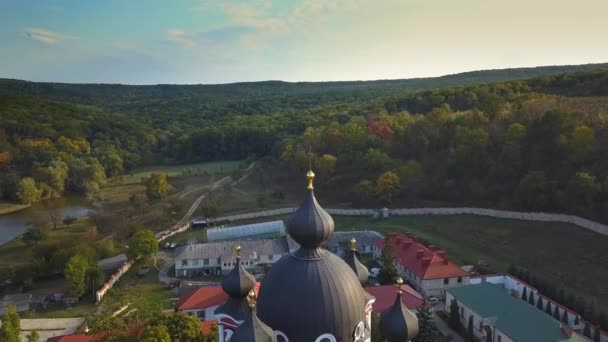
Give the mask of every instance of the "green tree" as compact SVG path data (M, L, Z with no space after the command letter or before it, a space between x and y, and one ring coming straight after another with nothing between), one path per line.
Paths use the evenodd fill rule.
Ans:
M527 301L528 298L527 293L527 289L528 288L524 287L522 292L521 299L525 301Z
M23 234L22 238L25 243L29 246L37 245L40 241L44 240L48 237L48 233L46 229L42 228L30 228Z
M20 180L17 187L17 191L16 195L20 203L27 204L31 204L39 201L43 192L38 188L34 179L29 177L25 177Z
M591 332L590 327L588 322L586 322L584 327L583 334L585 337L590 338L591 338Z
M528 300L529 304L534 305L535 301L535 297L533 292L530 292L529 298Z
M361 203L362 203L370 199L374 192L374 186L372 182L368 180L362 180L356 184L353 188L353 193L356 199Z
M257 207L261 208L265 208L267 206L268 198L266 194L262 193L257 196L256 201Z
M168 177L167 173L161 172L152 172L149 177L143 179L143 183L146 188L146 194L149 199L157 199L165 197L172 189L172 186L168 182Z
M335 170L337 159L335 156L329 154L325 154L317 161L317 168L322 182L326 182L333 174Z
M537 303L536 305L539 310L543 310L543 300L541 296L539 294L538 298Z
M596 326L594 329L593 341L596 342L601 342L600 326Z
M141 339L142 342L171 342L171 337L167 328L165 325L160 324L158 325L150 325L146 326Z
M378 177L376 184L375 191L376 195L383 203L388 204L392 203L393 198L399 194L400 188L400 180L398 175L392 171L388 171Z
M28 338L28 342L38 342L40 341L40 337L38 331L35 329L31 331L31 333L26 337Z
M559 309L558 305L554 305L554 309L553 316L556 320L560 320Z
M378 314L372 310L371 315L371 342L382 342L383 340L380 329L379 322L380 319Z
M523 141L527 131L525 126L519 123L512 123L508 128L506 133L505 140L503 145L501 158L504 166L508 165L513 168L517 169L521 167L523 162L521 154Z
M440 334L436 326L435 322L433 318L433 314L428 304L426 297L423 297L423 303L417 314L418 319L419 331L418 335L411 341L416 342L433 342L438 341Z
M562 316L561 321L566 324L569 324L568 315L567 310L564 310Z
M569 206L574 209L585 214L591 214L594 205L595 199L601 188L600 184L596 181L596 177L586 172L579 172L570 179L567 188L567 196L570 200Z
M453 298L450 304L449 315L449 320L448 322L451 328L457 331L461 331L460 314L459 310L460 310L459 306L456 300L454 299Z
M545 307L545 313L548 313L546 314L550 315L552 314L551 307L551 303L548 299Z
M524 209L533 210L541 210L547 207L549 199L547 182L544 171L532 171L523 178L515 190L515 197L520 207Z
M423 177L423 170L422 166L418 161L414 160L409 160L402 166L398 168L398 175L400 179L401 190L407 195L411 197L415 197L418 193L420 189Z
M87 271L89 267L90 261L85 257L79 254L76 254L70 258L66 266L64 274L66 281L68 284L68 291L73 297L80 298L85 293L86 289L86 281Z
M469 318L467 328L467 341L471 342L475 342L476 339L474 334L473 321L473 315L470 315Z
M167 314L161 314L150 321L149 325L164 325L168 331L172 341L189 342L197 342L201 339L200 322L198 318L178 312L179 313Z
M592 154L595 148L596 144L596 140L594 130L584 125L576 127L572 134L571 138L569 142L570 155L572 159L576 162L583 162L587 160Z
M93 294L103 285L106 280L105 272L95 263L91 263L89 267L86 272L86 287L89 293Z
M16 310L16 306L11 304L8 307L6 315L2 318L1 322L0 331L0 341L5 342L20 342L20 318Z
M158 251L158 242L154 233L150 230L140 230L135 233L129 240L129 248L127 251L127 256L131 259L136 259L150 257L155 255Z
M396 279L398 275L395 265L395 259L393 253L391 237L387 234L384 240L384 246L382 252L381 259L382 267L380 271L379 278L379 282L384 285L390 284L394 284Z

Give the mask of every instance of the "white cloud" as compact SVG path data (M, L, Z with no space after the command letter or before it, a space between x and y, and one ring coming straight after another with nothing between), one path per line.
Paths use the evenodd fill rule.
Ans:
M167 39L169 42L182 47L191 48L198 46L198 42L192 34L180 29L175 28L167 30Z
M63 34L53 31L46 29L34 27L30 27L25 29L25 33L27 37L33 40L46 44L54 44L59 43L66 40L71 40L78 39L79 37Z

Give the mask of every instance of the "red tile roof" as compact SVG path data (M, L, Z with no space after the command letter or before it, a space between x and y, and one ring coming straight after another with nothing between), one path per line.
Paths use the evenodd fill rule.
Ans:
M365 287L364 290L373 296L377 299L373 305L373 311L377 313L382 313L391 306L395 302L396 290L394 285L387 285L383 286L373 286ZM422 306L422 296L412 288L406 285L401 286L403 290L402 301L410 310L416 310Z
M228 295L223 290L220 286L211 286L207 287L202 287L192 290L185 291L180 294L180 298L177 307L177 309L181 311L186 310L200 310L215 306L221 305L223 303L228 299ZM256 282L255 290L256 296L259 289L260 283Z
M393 253L397 261L408 269L420 278L425 280L432 279L447 278L465 276L470 275L449 260L445 252L437 249L432 245L427 247L417 242L413 236L407 236L403 234L393 234L391 240L393 248ZM377 240L374 245L381 250L384 246L384 240Z
M89 342L93 341L92 336L88 336L83 334L73 334L69 335L65 335L52 337L47 339L47 342Z

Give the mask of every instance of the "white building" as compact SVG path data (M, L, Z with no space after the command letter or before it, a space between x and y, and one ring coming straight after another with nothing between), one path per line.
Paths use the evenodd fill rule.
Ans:
M241 262L246 269L251 270L261 269L262 267L271 265L283 256L289 253L289 250L286 238L280 238L277 239L231 241L207 243L187 245L179 247L175 250L175 262L176 276L180 277L198 274L223 274L228 272L234 267L235 261L234 248L237 244L241 246Z
M563 324L527 302L514 295L501 286L487 282L449 289L446 293L446 304L445 311L449 313L453 301L457 302L460 321L467 331L470 324L476 338L483 341L504 342L516 341L521 342L580 342L589 340L568 326Z

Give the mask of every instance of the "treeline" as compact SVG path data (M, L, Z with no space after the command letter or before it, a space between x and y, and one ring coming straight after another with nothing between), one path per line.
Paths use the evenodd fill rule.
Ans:
M608 103L584 98L572 99L537 93L542 89L555 89L554 83L563 84L564 76L557 76L542 81L519 81L431 91L404 96L376 99L365 106L360 115L353 116L345 122L333 120L323 125L309 128L299 137L286 139L277 155L290 169L299 172L308 165L307 146L312 146L316 154L314 163L323 180L332 188L351 189L343 192L344 200L351 199L360 204L375 200L386 205L396 202L412 205L435 202L541 211L559 211L608 221L608 121L605 115ZM604 87L608 71L570 75L570 86L584 92L580 85L585 84L594 89ZM571 91L564 84L560 89L564 92Z
M109 113L90 107L26 97L2 96L0 103L0 198L29 204L44 199L58 197L67 191L83 194L96 191L105 184L107 178L119 175L143 163L155 161L155 151L161 146L156 132L142 123L127 116Z

